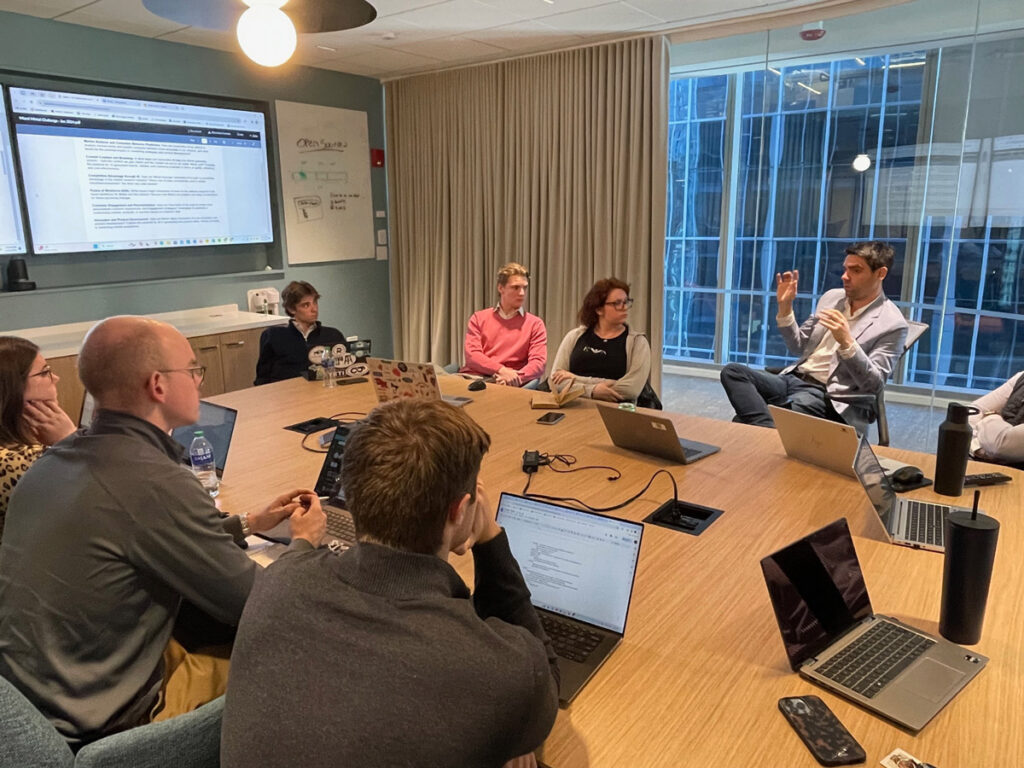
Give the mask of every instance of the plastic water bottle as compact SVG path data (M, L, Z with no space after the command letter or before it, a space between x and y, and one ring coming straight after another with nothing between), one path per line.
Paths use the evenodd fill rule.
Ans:
M205 438L202 430L196 430L189 451L192 470L204 488L213 498L219 494L219 480L217 476L213 448L210 442Z
M336 386L335 371L335 362L333 357L328 352L324 357L322 363L324 376L323 381L325 388L333 388Z

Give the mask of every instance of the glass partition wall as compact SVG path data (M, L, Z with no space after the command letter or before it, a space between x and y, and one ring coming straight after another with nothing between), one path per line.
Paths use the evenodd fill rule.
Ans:
M789 360L775 323L775 273L798 268L800 276L796 315L803 320L824 291L840 286L844 249L853 242L877 238L893 245L897 259L883 287L908 318L929 324L928 331L904 359L887 390L889 402L902 399L932 405L937 424L948 400L970 401L1024 368L1024 8L1008 0L918 0L882 10L824 21L825 37L804 42L797 27L715 41L674 44L670 100L668 226L666 242L664 357L669 370L675 365L716 367L734 361L756 366L778 366Z

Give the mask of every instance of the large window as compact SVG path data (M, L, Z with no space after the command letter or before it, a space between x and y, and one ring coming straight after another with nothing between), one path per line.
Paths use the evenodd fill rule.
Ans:
M1024 37L978 43L974 58L970 45L780 65L724 75L673 78L670 93L669 209L665 259L665 357L669 360L777 366L789 358L775 327L774 274L798 268L801 280L795 312L802 320L825 291L839 286L845 247L860 240L881 239L896 249L896 264L884 283L886 292L910 318L928 323L931 328L898 374L899 384L949 390L989 390L1024 366L1024 321L1020 316L1024 219L1024 123L1008 82L1024 80ZM1004 110L996 120L988 109Z

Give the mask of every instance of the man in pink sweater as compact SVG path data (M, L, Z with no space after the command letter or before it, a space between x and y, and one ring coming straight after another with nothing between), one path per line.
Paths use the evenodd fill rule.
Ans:
M529 273L523 265L512 262L499 269L497 287L500 298L497 306L475 312L469 320L464 344L465 364L459 372L493 377L496 384L511 386L525 386L540 379L546 364L546 327L540 318L524 311L523 307L529 282Z

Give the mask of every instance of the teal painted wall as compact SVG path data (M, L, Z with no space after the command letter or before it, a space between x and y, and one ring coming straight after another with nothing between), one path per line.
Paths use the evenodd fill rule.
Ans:
M383 89L376 79L293 65L268 71L250 62L241 54L155 40L0 11L0 69L31 75L70 77L121 86L162 89L270 102L273 126L273 101L279 99L367 111L370 146L385 147ZM271 275L226 275L116 284L158 275L160 253L123 255L102 265L103 277L97 278L101 265L85 263L90 253L77 262L74 255L27 256L30 278L36 280L41 290L24 294L0 293L0 331L91 320L119 313L139 314L232 303L244 308L247 290L269 284L280 289L291 279L311 281L321 293L321 320L349 334L373 339L375 354L392 354L388 262L354 261L315 265L287 266ZM386 170L372 169L374 210L386 210ZM278 231L283 240L284 223L279 212Z

